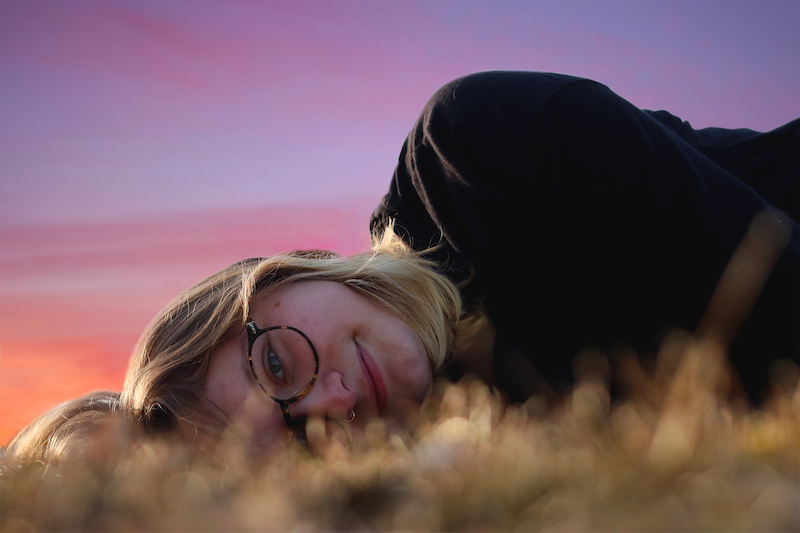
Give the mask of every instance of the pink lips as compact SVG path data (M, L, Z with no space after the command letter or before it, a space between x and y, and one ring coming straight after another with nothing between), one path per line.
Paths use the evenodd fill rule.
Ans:
M374 389L379 415L385 410L387 399L387 389L380 370L374 359L365 348L356 343L358 347L359 353L365 365Z

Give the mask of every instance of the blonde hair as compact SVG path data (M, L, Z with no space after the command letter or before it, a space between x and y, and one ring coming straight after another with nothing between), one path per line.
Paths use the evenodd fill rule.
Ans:
M419 335L433 370L441 367L453 349L456 337L476 330L482 320L466 314L458 288L450 279L435 270L435 264L422 258L420 254L409 249L390 227L383 235L374 237L372 251L345 257L326 251L295 251L264 258L254 258L238 262L207 278L178 296L151 322L134 349L124 386L122 400L123 406L148 428L175 427L176 422L186 420L203 430L212 430L226 421L218 420L209 427L198 421L208 417L202 399L212 349L221 342L241 332L245 325L253 296L287 283L315 280L339 282L372 302L389 310L405 321Z
M8 466L15 467L34 465L59 466L71 461L101 460L125 449L132 439L136 428L120 409L119 392L97 391L65 402L49 410L30 423L13 438L5 450L5 462Z

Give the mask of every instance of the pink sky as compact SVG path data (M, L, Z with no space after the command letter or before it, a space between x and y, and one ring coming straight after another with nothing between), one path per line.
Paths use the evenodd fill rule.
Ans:
M96 389L120 389L130 350L149 321L167 302L191 284L242 258L268 255L295 248L330 248L347 254L366 249L370 243L361 212L335 207L317 206L313 209L324 223L308 223L305 206L216 210L163 214L144 221L14 228L0 231L0 336L0 444L37 414L56 403Z
M0 444L45 407L96 388L119 388L131 346L150 318L179 290L235 260L297 247L328 247L344 253L366 248L368 214L386 189L401 143L426 99L442 83L469 72L492 69L547 70L595 78L642 108L665 108L696 125L770 129L800 115L799 2L774 0L499 2L449 1L352 2L94 1L47 2L14 0L0 3L0 377Z

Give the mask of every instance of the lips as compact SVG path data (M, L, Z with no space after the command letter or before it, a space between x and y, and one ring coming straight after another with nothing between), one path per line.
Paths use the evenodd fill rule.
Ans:
M373 387L379 415L384 412L387 402L387 389L380 370L377 364L370 354L367 349L356 343L360 355L368 374Z

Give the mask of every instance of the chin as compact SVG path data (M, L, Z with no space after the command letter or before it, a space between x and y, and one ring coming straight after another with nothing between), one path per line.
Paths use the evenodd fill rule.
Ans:
M412 429L418 422L422 412L430 396L431 387L429 386L414 397L414 399L404 399L396 405L389 416L385 417L387 428L395 431L406 432Z
M402 437L406 436L413 432L413 431L420 419L422 411L421 406L417 406L420 408L404 413L404 414L382 419L385 425L385 431L386 437L393 435L399 435Z

